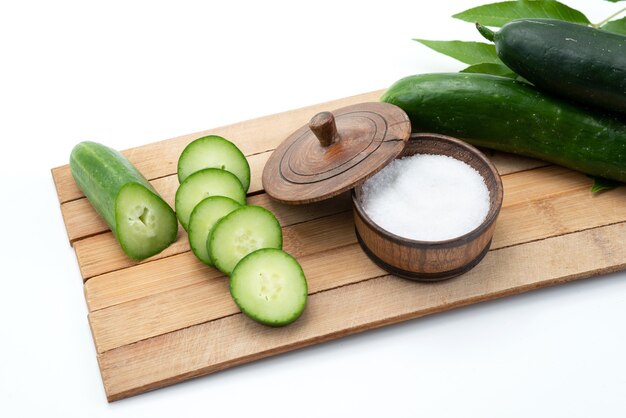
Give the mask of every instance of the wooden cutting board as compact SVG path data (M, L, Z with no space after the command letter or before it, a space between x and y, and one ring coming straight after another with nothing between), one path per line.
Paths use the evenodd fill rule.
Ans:
M138 264L125 257L113 237L74 183L67 165L51 169L69 239L74 248L81 271L92 333L108 401L112 401L251 361L362 331L466 305L626 268L626 187L593 196L590 192L591 180L582 174L538 161L499 153L489 154L502 176L505 198L490 252L476 268L454 280L425 285L388 275L367 258L356 242L349 195L344 194L325 202L301 206L287 206L271 201L261 188L261 173L269 155L280 142L318 112L378 99L382 91L378 91L141 146L124 152L172 206L177 185L176 164L180 152L191 140L210 133L221 135L234 141L248 157L253 172L249 203L265 206L275 213L283 227L285 249L299 259L308 278L310 301L302 317L289 327L275 329L262 326L241 315L230 296L227 279L216 270L202 265L190 252L186 234L181 229L176 242L160 254Z

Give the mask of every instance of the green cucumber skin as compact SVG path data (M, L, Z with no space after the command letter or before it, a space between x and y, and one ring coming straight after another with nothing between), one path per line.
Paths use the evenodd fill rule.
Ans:
M148 181L127 158L117 151L101 144L89 141L78 143L73 149L70 156L70 171L79 188L85 195L98 214L102 217L118 240L118 223L116 217L116 206L118 193L126 186L130 184L136 184L144 188L158 199L166 207L171 211L168 221L172 222L170 228L175 232L164 245L168 245L176 239L177 222L175 213L171 208L159 195ZM163 250L162 246L153 249L152 253L139 255L132 252L120 241L121 247L130 258L137 259L142 259L157 253Z
M116 234L115 200L121 188L128 183L138 183L157 194L153 187L137 169L120 152L96 142L85 141L76 145L73 149L70 156L70 170L73 177L80 189L85 195L100 216L104 219L111 230Z
M494 36L497 54L507 66L542 90L589 105L612 111L626 113L626 36L621 35L573 23L549 19L521 19L512 21L503 26Z
M541 159L589 174L626 182L626 123L614 116L579 107L569 102L542 93L528 84L501 77L481 74L457 73L413 75L398 81L383 94L380 100L397 105L407 113L411 121L413 131L439 133L457 137L475 145Z

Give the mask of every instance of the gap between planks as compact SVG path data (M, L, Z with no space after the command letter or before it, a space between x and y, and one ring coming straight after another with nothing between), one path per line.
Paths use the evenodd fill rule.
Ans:
M99 361L108 399L115 400L261 358L358 332L470 304L565 282L584 277L621 270L626 266L626 255L622 243L626 228L623 223L491 251L478 266L460 278L434 284L423 284L386 276L344 286L312 295L303 317L289 327L281 329L271 329L257 324L240 314L184 328L99 354Z

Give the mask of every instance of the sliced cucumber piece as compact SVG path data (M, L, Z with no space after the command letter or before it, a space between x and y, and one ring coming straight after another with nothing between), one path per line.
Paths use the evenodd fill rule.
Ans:
M198 203L190 215L188 235L190 246L193 252L201 261L210 266L213 265L209 256L207 246L208 239L212 228L217 221L234 210L238 209L241 205L232 199L222 196L211 196Z
M194 173L185 179L180 185L176 193L175 200L175 205L176 213L181 224L186 231L188 228L189 218L193 210L198 203L209 196L227 196L243 206L246 202L246 194L240 182L235 175L222 169L208 168Z
M233 270L230 280L230 292L235 302L244 314L256 321L266 325L275 326L283 326L294 322L302 313L306 305L308 289L304 273L298 262L290 255L278 249L265 248L253 252L242 259Z
M250 169L249 164L243 153L231 142L220 136L212 135L199 138L188 144L181 154L178 161L178 178L181 183L190 175L205 168L218 168L226 170L236 175L247 193L250 183Z
M97 212L105 221L119 242L125 253L133 259L142 259L159 253L176 239L178 228L175 213L158 194L149 182L125 156L115 150L98 143L86 141L76 145L70 154L70 167L71 173L77 184Z
M280 224L273 214L266 209L259 206L244 206L232 212L224 217L215 224L208 242L208 252L214 265L225 274L230 274L240 260L251 252L263 248L282 248L282 233Z
M115 213L117 237L125 253L130 257L136 259L144 259L167 247L173 240L177 232L177 223L170 207L160 198L147 188L137 183L128 183L120 189L115 202Z

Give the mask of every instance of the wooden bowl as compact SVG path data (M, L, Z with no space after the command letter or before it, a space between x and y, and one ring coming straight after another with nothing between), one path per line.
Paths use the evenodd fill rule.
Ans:
M362 207L362 190L360 186L354 188L352 193L356 235L361 246L368 256L380 267L395 275L419 281L434 281L452 278L468 271L479 263L489 250L495 226L495 222L501 208L503 196L503 189L500 177L495 167L478 149L455 138L434 134L413 134L399 158L415 154L436 154L450 156L467 163L482 175L490 193L490 209L483 223L467 234L451 239L439 241L426 241L414 240L398 236L381 228L371 220Z

